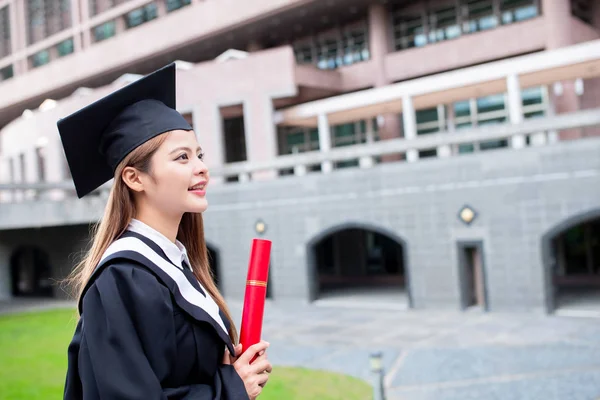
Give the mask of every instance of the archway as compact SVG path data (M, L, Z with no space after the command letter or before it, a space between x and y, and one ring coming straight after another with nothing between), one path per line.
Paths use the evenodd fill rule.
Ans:
M310 242L309 249L313 275L313 298L317 304L328 305L372 306L380 307L387 306L393 308L409 308L411 301L410 297L406 248L403 240L390 232L368 224L347 223L324 232Z
M547 279L547 305L548 311L563 315L595 315L600 316L600 209L576 216L558 225L543 237L543 253Z
M32 246L26 246L18 248L11 256L10 263L12 282L12 293L14 297L53 297L53 292L51 282L51 267L49 257L47 253L38 247Z

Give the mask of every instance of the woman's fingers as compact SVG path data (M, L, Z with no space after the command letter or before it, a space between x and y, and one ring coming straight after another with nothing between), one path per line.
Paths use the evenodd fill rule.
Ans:
M251 346L242 354L239 356L238 361L242 362L246 364L249 364L253 357L258 353L265 350L269 347L269 343L263 340L258 343Z
M257 384L262 388L264 388L266 384L269 379L269 375L268 373L264 373L259 375L258 374Z
M260 374L271 369L271 363L267 359L259 361L258 360L253 362L250 366L251 371L256 374Z

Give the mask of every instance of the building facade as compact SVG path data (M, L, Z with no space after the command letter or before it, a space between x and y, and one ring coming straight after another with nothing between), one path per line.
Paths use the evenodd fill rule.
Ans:
M571 307L585 311L597 296L600 253L596 218L600 216L597 197L600 108L600 5L586 0L319 1L297 0L216 1L0 0L0 235L0 297L64 295L54 281L66 275L86 243L89 225L101 217L107 187L84 200L75 200L55 121L166 63L178 60L178 109L195 128L214 179L206 219L207 235L219 284L227 297L241 299L251 237L262 235L274 240L269 296L274 300L335 302L342 293L361 299L418 308L439 307L554 311Z

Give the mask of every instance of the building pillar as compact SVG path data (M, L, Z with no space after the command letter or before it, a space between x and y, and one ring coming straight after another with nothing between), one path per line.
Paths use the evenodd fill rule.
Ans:
M166 1L162 0L158 0L160 1L156 2L157 10L157 17L159 18L163 17L168 14L167 10L167 6Z
M20 47L19 35L19 31L18 16L17 5L15 0L8 3L9 9L9 23L11 31L10 33L11 37L11 54L15 54Z
M510 123L514 125L522 124L524 119L523 115L521 94L519 78L516 74L510 74L507 78L508 108ZM511 138L511 144L513 148L521 148L525 147L525 139L524 135L516 135Z
M27 25L25 7L25 0L13 0L11 4L10 20L11 32L12 54L15 54L24 49L27 45ZM26 58L16 60L13 66L13 71L15 76L25 73L28 69L27 58Z
M546 32L546 46L549 50L568 46L574 43L570 22L571 16L571 11L570 0L541 0L542 4L542 12L545 20ZM575 90L573 81L556 82L550 97L556 114L568 113L576 111L580 109L580 100ZM582 129L570 129L559 132L559 136L561 140L568 139L575 139L582 136Z
M402 113L404 132L404 138L408 141L414 140L417 136L416 121L416 116L414 107L412 99L409 95L404 95L402 99L403 106ZM406 158L408 162L413 162L417 161L419 157L417 149L411 149L406 152Z
M225 162L225 149L224 138L221 115L218 106L210 102L203 102L194 106L192 112L194 130L197 136L198 141L202 149L205 154L204 161L209 170L222 167ZM220 183L224 181L223 177L216 177L211 177L211 183Z
M75 0L71 0L71 28L73 32L73 36L74 50L75 53L82 51L82 41L81 36L79 33L79 29L81 22L81 15L80 4L86 1Z
M371 144L375 142L374 133L374 122L372 118L370 118L365 121L366 130L365 135L366 143ZM359 159L359 166L362 168L370 168L375 164L373 156L364 156Z
M368 11L368 30L370 59L374 66L374 86L377 87L387 86L391 83L388 79L385 67L385 60L386 56L389 52L391 40L389 36L388 21L388 14L384 5L380 3L370 4ZM401 137L401 125L398 115L391 113L382 115L384 124L379 127L379 135L381 140L385 140L397 138ZM381 156L382 162L396 161L401 159L401 155L393 154Z
M439 131L446 134L448 133L446 121L446 107L443 103L437 106L438 121ZM437 147L437 156L440 158L446 158L451 156L452 152L450 145L442 145ZM451 109L451 104L450 107Z
M89 2L88 0L80 0L79 6L80 10L80 20L79 22L81 27L87 26L87 22L90 17ZM78 34L81 38L82 48L86 49L90 47L92 42L91 39L91 30L88 26L79 32L78 28Z
M248 100L244 102L244 118L247 159L250 163L259 162L264 162L273 160L278 157L277 144L277 134L273 116L274 111L272 99L267 95L260 93L254 93ZM277 170L265 170L252 173L252 180L269 180L277 178Z
M321 152L329 152L331 149L331 135L329 122L326 114L319 114L318 119L319 148ZM327 173L331 172L333 168L331 161L324 161L321 165L321 169L323 173Z

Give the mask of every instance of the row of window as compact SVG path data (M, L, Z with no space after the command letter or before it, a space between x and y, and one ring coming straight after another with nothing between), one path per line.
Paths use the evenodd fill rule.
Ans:
M126 29L130 29L138 26L155 19L158 17L158 7L156 2L152 2L142 7L127 13L124 17L124 24ZM113 20L105 23L94 28L94 40L97 42L110 38L116 35L117 31L117 24L121 21ZM166 8L167 13L174 11L191 4L191 0L165 0Z
M417 135L424 135L449 130L458 130L508 122L508 111L508 102L506 94L497 94L453 103L416 111ZM339 147L379 140L378 125L376 119L331 126L331 147ZM280 155L291 154L319 150L319 137L317 128L297 127L279 127L278 134ZM521 93L524 118L533 118L546 115L549 105L549 97L545 87L523 89ZM507 140L500 140L456 145L452 153L467 153L508 146ZM419 152L420 157L437 156L437 149L432 149ZM336 167L356 166L359 160L352 160L339 163ZM288 174L293 172L284 170L283 174ZM318 165L313 169L319 169Z
M293 44L297 62L300 64L314 64L321 69L334 69L342 66L349 65L369 59L368 30L365 19L355 23L302 39Z
M61 42L49 49L46 49L32 55L29 61L32 68L35 68L49 63L53 57L52 58L52 53L55 52L57 57L62 57L74 53L74 43L73 38L70 38Z
M460 0L450 2L446 5L431 6L424 2L409 8L398 8L392 11L392 20L394 43L395 50L419 47L438 42L457 38L463 35L492 29L500 26L533 18L540 14L539 0Z

